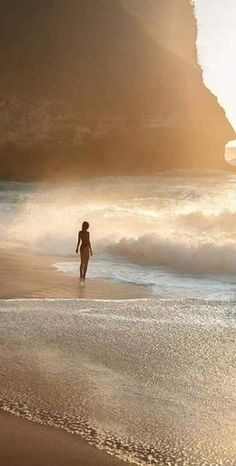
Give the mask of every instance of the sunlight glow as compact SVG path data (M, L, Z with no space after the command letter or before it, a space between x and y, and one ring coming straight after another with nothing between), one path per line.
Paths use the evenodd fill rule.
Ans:
M234 166L236 166L236 140L232 140L234 141L228 141L230 142L226 145L225 152L225 158L228 163Z
M228 118L235 130L236 128L236 61L235 57L236 47L236 0L194 0L195 10L198 23L198 36L197 45L199 62L203 69L203 77L206 85L217 97L220 104L225 110Z

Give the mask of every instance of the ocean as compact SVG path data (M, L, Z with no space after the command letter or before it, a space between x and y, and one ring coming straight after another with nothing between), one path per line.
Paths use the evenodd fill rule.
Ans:
M89 265L88 277L147 286L150 291L150 299L115 300L61 299L20 299L0 300L1 357L0 406L5 410L43 424L48 424L78 434L97 447L139 465L236 466L236 367L235 363L236 309L236 199L235 192L236 176L225 172L182 172L176 171L153 177L131 177L94 179L66 185L47 183L0 183L0 237L2 250L31 250L43 255L61 257L51 266L65 274L78 275L78 260L75 256L76 236L83 220L89 220L94 255Z
M100 278L149 286L153 294L158 297L227 299L235 297L236 269L236 198L235 194L236 176L225 172L176 172L153 177L131 177L94 179L66 185L43 183L16 183L0 182L0 239L2 248L29 249L45 255L61 255L63 260L54 264L57 269L71 275L78 275L79 271L77 259L74 254L78 232L84 219L90 221L90 230L94 256L89 268L89 277Z

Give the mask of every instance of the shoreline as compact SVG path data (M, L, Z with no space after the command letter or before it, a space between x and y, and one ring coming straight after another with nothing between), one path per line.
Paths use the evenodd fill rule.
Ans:
M1 249L0 254L1 261L0 274L0 299L72 299L76 298L113 300L150 298L151 294L148 287L122 283L117 283L103 279L97 280L88 278L82 287L77 277L68 276L52 267L55 262L66 260L66 257L54 256L45 256L25 250ZM63 430L34 422L0 409L0 466L123 466L127 463L91 445L78 435L70 434Z
M117 283L103 279L90 279L88 271L88 277L85 282L80 282L79 278L67 275L55 269L53 263L66 261L65 257L55 256L45 256L25 250L10 250L0 249L1 264L0 271L0 299L21 298L72 298L99 299L137 299L153 297L149 287L125 283Z
M127 463L89 444L78 435L70 434L60 429L30 421L0 409L0 462L1 466L125 466Z

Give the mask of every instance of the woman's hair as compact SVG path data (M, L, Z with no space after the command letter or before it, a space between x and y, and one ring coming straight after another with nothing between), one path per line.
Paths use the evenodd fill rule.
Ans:
M89 227L89 223L86 221L84 221L82 225L82 229L83 231L87 231Z

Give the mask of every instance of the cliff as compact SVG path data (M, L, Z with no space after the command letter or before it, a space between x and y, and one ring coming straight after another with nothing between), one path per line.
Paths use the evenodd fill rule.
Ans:
M197 67L197 52L196 48L197 28L196 22L193 13L192 5L189 0L122 0L124 5L130 13L135 15L142 25L146 34L148 34L163 47L177 55L187 62Z
M196 57L196 25L191 6L187 0L54 0L20 0L2 0L0 6L0 55L1 65L0 88L0 177L11 179L39 179L47 177L78 177L90 175L154 173L160 170L176 168L225 168L224 147L226 142L236 137L216 99L204 86Z

